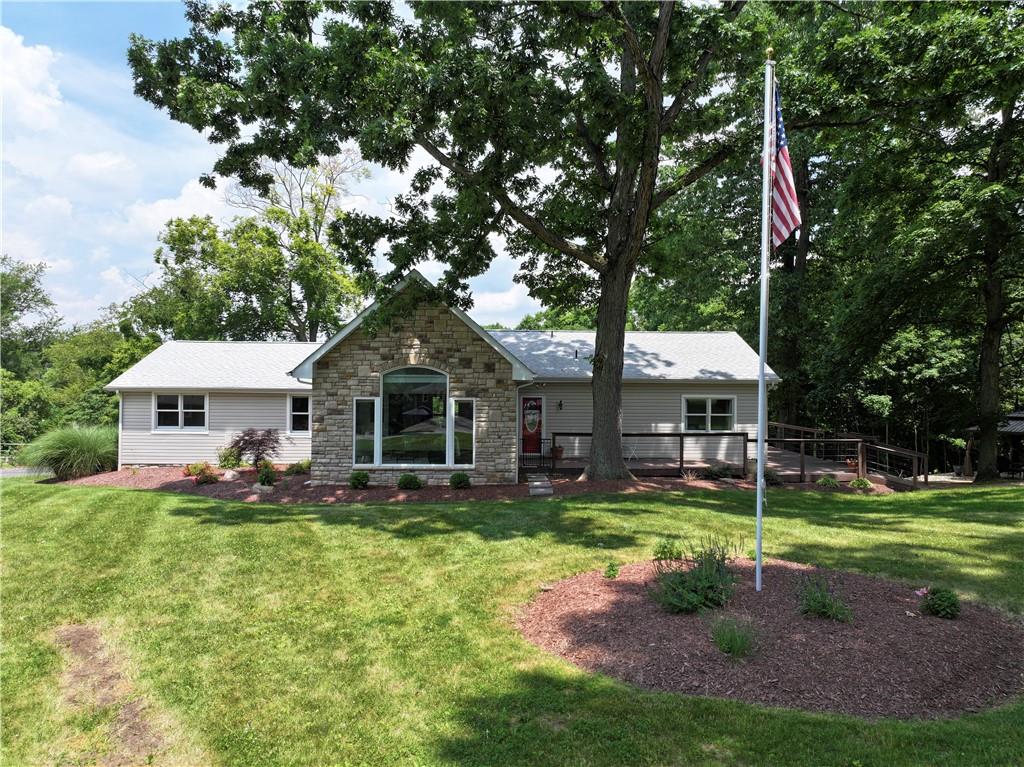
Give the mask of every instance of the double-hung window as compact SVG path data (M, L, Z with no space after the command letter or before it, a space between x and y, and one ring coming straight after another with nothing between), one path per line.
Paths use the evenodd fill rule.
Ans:
M468 398L448 398L448 376L440 371L422 367L406 367L386 373L381 377L381 397L355 398L353 404L353 462L357 465L379 465L421 467L440 466L470 466L474 464L475 442L475 400Z
M683 401L683 422L685 431L733 431L735 424L735 398L730 397L684 396Z
M289 395L288 429L290 433L298 433L302 434L310 432L311 414L311 398L307 395Z
M154 429L158 431L206 431L208 424L207 420L208 399L206 394L162 394L154 394L154 414L153 421Z

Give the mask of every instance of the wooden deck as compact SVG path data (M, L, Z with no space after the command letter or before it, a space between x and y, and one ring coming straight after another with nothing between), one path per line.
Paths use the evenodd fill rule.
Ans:
M805 455L805 481L814 481L822 476L830 475L841 481L848 481L857 477L856 467L851 468L844 462L836 462L818 459L810 455ZM768 469L774 471L786 482L800 482L800 456L795 452L768 447L766 455L766 465ZM679 462L677 458L638 458L627 461L627 465L635 476L680 476ZM577 474L586 467L587 458L567 456L556 462L555 474ZM685 464L685 470L699 472L709 467L710 463L687 460ZM737 476L742 473L742 466L730 464Z

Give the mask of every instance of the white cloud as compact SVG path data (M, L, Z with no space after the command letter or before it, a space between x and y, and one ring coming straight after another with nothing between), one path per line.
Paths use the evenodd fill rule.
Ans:
M77 178L85 181L110 185L121 185L124 181L126 176L132 176L136 168L136 164L123 154L109 151L102 151L93 153L79 153L72 156L67 162L67 171Z
M471 316L480 324L485 325L498 322L507 327L515 327L524 315L538 311L542 308L541 304L530 296L525 286L514 283L505 291L485 291L473 292L474 306L470 311Z
M189 180L176 197L159 199L149 202L139 200L127 206L121 215L101 227L101 233L116 239L148 242L155 246L157 237L170 219L192 216L210 215L217 221L225 219L236 213L226 203L221 189L208 189L195 180Z
M26 46L22 37L5 27L0 27L0 91L4 105L5 119L10 124L42 128L50 128L56 124L58 110L62 102L57 82L49 71L57 59L56 54L45 45Z
M65 197L49 194L45 194L30 201L24 207L25 217L31 219L44 219L40 223L46 225L54 223L58 220L70 218L73 207L71 201Z

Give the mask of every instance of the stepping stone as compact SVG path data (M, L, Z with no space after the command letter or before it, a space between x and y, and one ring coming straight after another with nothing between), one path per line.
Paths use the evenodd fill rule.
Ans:
M553 488L547 475L541 474L528 474L527 479L529 490L529 495L534 496L538 496L553 495Z

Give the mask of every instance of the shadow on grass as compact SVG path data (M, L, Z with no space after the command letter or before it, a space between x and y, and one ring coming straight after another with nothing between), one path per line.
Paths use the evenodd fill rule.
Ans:
M438 761L460 765L738 765L912 765L949 763L947 757L956 754L960 764L1011 764L1024 746L1024 736L1017 727L1024 705L1017 704L960 720L911 722L868 721L847 717L768 708L732 701L641 691L603 676L563 671L534 670L513 672L491 682L491 688L456 702L454 709L455 728L433 742Z

